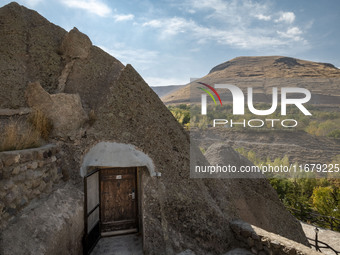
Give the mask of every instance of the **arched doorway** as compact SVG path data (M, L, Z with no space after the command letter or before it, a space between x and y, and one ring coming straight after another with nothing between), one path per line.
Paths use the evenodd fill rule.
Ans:
M84 211L85 226L84 241L84 254L88 254L102 236L106 236L138 232L142 232L143 223L142 220L142 193L141 180L143 172L147 171L152 176L156 176L154 169L154 165L150 157L139 150L134 145L109 142L100 142L91 148L84 156L80 172L81 175L84 179L84 192L85 196Z

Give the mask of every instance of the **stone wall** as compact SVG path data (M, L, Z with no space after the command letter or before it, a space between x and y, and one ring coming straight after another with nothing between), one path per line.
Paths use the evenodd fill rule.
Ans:
M247 223L240 220L230 222L230 226L236 239L239 243L236 246L248 249L254 254L263 255L321 255L322 253L317 252L306 246L288 239L281 236L264 230L253 225ZM291 231L295 231L293 228Z
M27 205L32 200L40 197L41 194L52 192L53 185L54 185L60 182L62 178L62 172L58 165L61 156L58 147L54 145L46 145L38 148L13 151L0 152L0 229L5 227L5 224Z

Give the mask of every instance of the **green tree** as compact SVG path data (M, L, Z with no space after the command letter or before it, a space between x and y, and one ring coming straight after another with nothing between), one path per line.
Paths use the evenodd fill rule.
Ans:
M316 187L313 191L312 198L312 202L313 206L320 214L329 216L331 217L324 218L324 221L328 222L328 224L330 224L332 231L334 228L336 223L332 217L340 219L340 208L339 204L340 200L340 194L337 189L331 188L333 187L327 186L329 187Z

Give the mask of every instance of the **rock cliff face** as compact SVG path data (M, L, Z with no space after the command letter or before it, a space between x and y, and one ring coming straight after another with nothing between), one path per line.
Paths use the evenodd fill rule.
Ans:
M25 106L24 92L28 82L39 81L42 87L49 93L63 92L72 93L75 86L82 86L82 96L89 93L88 97L94 98L91 102L97 99L98 93L105 93L111 81L117 78L117 75L124 66L117 60L97 47L93 46L89 38L85 35L81 33L75 28L68 33L63 29L51 23L36 12L28 9L15 3L12 3L0 9L0 50L1 85L0 102L0 107L5 108L17 108ZM81 83L85 81L85 86ZM84 107L93 107L87 105Z
M42 88L36 88L50 100L59 96L79 97L85 115L92 115L92 124L86 122L64 128L61 137L54 136L52 141L60 144L64 156L61 167L65 178L82 184L79 172L82 159L92 146L102 141L129 144L133 145L152 159L156 171L162 174L161 178L152 177L145 170L142 180L142 209L144 250L148 254L174 254L189 249L198 254L222 254L233 246L233 236L229 227L230 220L240 218L276 233L306 244L307 242L301 228L297 226L297 221L287 213L277 213L283 209L274 191L264 179L258 182L244 181L230 183L228 180L189 179L189 156L190 144L188 135L171 114L158 97L131 65L124 66L116 59L91 44L87 36L74 29L68 33L49 22L35 12L13 3L0 9L0 50L3 55L0 60L0 96L1 108L15 108L25 106L44 107L44 101L32 100L34 93L25 100L25 92L30 93L32 85L28 86L29 81L39 81ZM26 243L32 243L33 228L25 228ZM198 153L197 160L207 163L203 155ZM238 190L247 189L240 195L234 189ZM71 118L62 124L72 123ZM9 228L14 228L15 224L10 224ZM55 123L57 117L51 117ZM25 245L24 241L17 245ZM236 159L230 158L231 163ZM54 101L51 105L59 103ZM252 198L250 202L248 196Z
M1 82L0 105L3 108L17 108L25 105L24 94L25 89L28 82L39 80L46 91L52 93L57 87L59 75L63 68L61 55L57 53L62 39L66 33L63 29L51 23L34 11L27 11L27 9L15 3L11 3L0 10L0 38L0 54Z

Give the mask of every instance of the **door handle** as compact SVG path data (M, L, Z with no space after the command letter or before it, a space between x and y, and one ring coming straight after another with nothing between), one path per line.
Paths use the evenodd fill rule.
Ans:
M133 190L132 193L131 193L127 195L132 197L131 198L133 201L135 198L135 192Z

